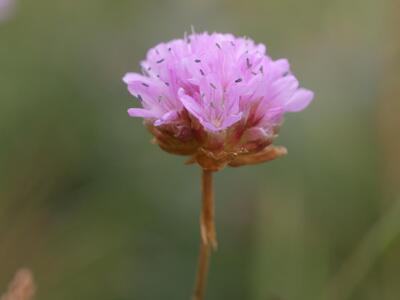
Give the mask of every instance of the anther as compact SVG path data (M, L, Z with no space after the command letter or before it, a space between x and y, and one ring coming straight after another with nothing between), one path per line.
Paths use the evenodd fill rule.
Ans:
M246 58L247 69L248 68L249 70L252 66L252 64L250 62L249 58Z

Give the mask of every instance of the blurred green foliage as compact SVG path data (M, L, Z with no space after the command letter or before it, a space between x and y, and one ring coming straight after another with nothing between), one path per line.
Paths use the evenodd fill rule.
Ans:
M385 14L390 9L389 1L358 0L350 1L306 0L302 1L274 0L121 1L91 0L79 1L19 0L14 18L0 24L0 290L4 290L14 271L22 266L31 268L35 274L39 300L95 299L100 300L151 299L189 299L193 283L199 239L198 219L200 198L199 169L183 165L183 158L168 155L149 143L150 137L139 120L128 118L125 109L137 105L120 80L125 72L136 70L147 49L159 42L182 36L193 24L197 31L220 31L249 36L267 45L272 58L288 57L303 86L315 90L316 100L305 112L288 116L277 143L287 146L290 155L266 165L225 170L216 175L217 222L220 247L213 257L207 299L298 300L322 299L341 300L396 300L400 298L400 240L396 234L399 226L391 215L387 225L378 227L396 200L396 194L385 193L384 166L378 116L384 72L385 43L391 38L385 32L390 23ZM366 258L357 255L360 245L380 248L367 250ZM354 270L354 278L341 278L347 269Z

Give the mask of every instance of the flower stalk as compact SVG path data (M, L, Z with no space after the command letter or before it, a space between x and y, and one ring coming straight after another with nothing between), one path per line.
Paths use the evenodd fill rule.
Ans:
M200 300L204 299L206 285L208 273L211 250L216 250L217 246L217 242L215 224L214 199L213 190L213 171L202 169L202 205L200 221L200 230L201 234L200 251L194 292L193 295L192 300Z
M210 256L211 252L211 248L209 245L205 244L203 240L201 240L200 247L199 259L198 263L198 267L193 295L192 300L203 300L204 298L205 291L208 273Z
M215 226L214 198L213 193L213 172L209 170L202 170L202 208L200 222L201 233L202 243L210 247L215 250L217 247L217 242Z

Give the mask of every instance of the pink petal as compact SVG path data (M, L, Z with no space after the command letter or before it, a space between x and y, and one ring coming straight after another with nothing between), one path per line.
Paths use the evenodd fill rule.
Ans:
M202 109L198 103L191 97L187 95L183 89L180 89L178 92L178 96L180 100L183 105L190 113L196 117L196 118L201 119L203 118L202 113L203 113Z
M312 100L314 96L314 94L312 91L304 89L298 89L285 105L285 110L289 112L297 112L302 110L308 106Z
M179 115L177 111L172 111L165 114L159 119L154 122L155 127L156 126L159 126L170 123L178 119L179 117Z
M155 113L145 109L139 108L131 108L127 110L129 111L128 112L129 116L134 117L151 118L156 118L157 116Z
M226 117L221 126L219 130L225 129L229 127L240 120L241 119L243 114L240 111L240 113Z

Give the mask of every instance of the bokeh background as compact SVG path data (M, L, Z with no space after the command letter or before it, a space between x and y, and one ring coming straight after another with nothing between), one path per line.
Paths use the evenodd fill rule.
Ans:
M126 71L139 71L138 63L145 55L146 50L159 42L182 36L193 25L197 31L218 31L244 35L266 44L273 58L288 57L302 85L315 91L315 102L301 114L288 114L277 143L288 148L289 156L264 165L225 170L216 175L216 207L220 249L213 257L207 299L270 300L400 300L400 37L400 3L396 0L302 0L216 0L115 1L107 0L19 0L0 7L16 6L0 18L0 291L4 291L17 268L28 267L33 271L38 288L37 300L84 300L189 299L193 285L199 240L200 172L197 167L183 165L184 159L166 154L149 143L150 137L138 119L128 118L126 109L136 105L120 79Z

